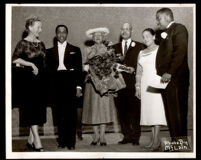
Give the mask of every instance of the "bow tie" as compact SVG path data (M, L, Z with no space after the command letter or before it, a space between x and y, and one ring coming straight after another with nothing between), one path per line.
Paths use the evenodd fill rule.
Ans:
M58 44L58 47L65 47L65 44Z

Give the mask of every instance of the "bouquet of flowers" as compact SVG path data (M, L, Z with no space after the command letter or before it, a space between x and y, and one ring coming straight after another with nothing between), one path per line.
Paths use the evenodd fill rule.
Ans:
M126 87L126 85L121 73L117 71L120 69L126 72L130 72L130 67L127 67L118 63L122 61L124 57L120 55L122 54L115 54L114 49L108 44L110 43L105 43L102 47L97 49L95 46L92 46L86 64L89 64L89 74L88 78L92 81L94 85L96 90L101 94L99 95L104 95L110 93L114 93L117 91Z

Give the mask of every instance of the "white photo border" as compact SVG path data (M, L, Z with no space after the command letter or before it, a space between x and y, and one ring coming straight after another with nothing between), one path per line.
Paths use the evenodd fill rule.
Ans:
M95 158L160 158L196 158L196 33L196 4L178 4L164 4L160 3L158 4L6 4L6 45L6 54L5 58L6 70L5 69L6 77L6 96L5 94L6 100L6 108L5 112L6 118L6 158L11 159L26 158L38 158L42 159L47 158L88 158L86 159ZM87 152L39 152L41 153L35 152L12 152L12 115L11 117L12 112L11 99L12 99L11 94L11 55L10 57L11 49L11 36L12 12L12 8L17 6L24 7L28 6L56 7L157 7L193 7L193 19L194 23L193 34L193 152L186 153L186 152L175 153L161 152L157 153L143 152Z

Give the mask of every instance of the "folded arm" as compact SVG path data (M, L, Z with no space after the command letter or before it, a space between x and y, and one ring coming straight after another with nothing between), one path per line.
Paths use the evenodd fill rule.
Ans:
M188 41L188 33L185 27L186 26L180 25L179 25L177 29L175 34L173 36L172 43L173 45L172 58L170 67L167 73L171 74L173 76L181 65L182 64L185 57L186 55L187 57Z

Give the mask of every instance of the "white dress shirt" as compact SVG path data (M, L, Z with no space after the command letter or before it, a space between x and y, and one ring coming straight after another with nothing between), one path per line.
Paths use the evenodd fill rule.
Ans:
M58 70L67 70L64 64L64 56L67 43L65 40L63 43L58 42L57 46L58 44L58 51L59 61L59 65L57 69Z
M171 22L170 22L166 28L168 28L175 22L173 21Z
M58 70L67 70L64 64L64 60L65 50L67 45L67 41L65 41L62 43L58 42L57 46L58 44L58 51L59 61L59 65L57 69ZM78 89L81 89L82 91L82 87L80 86L75 87Z
M122 43L122 48L123 56L125 54L124 51L125 42L127 41L127 51L130 45L132 40L131 39L130 37L128 40L124 40L123 38Z

